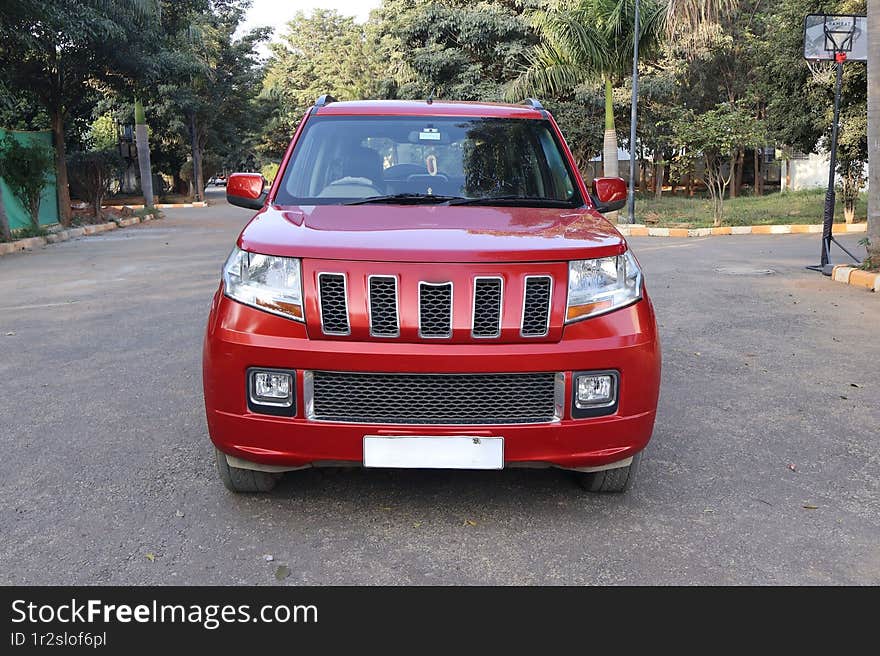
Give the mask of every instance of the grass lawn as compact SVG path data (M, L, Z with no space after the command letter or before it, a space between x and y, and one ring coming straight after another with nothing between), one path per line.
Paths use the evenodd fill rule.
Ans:
M725 199L723 225L731 226L773 224L816 224L822 222L825 192L821 188L781 193L776 192L761 196L744 196L732 199ZM636 221L651 226L692 228L711 227L713 223L712 203L707 196L689 198L680 192L676 197L667 193L658 201L651 195L638 195L636 205ZM866 217L866 194L861 194L856 206L855 221L864 221ZM844 222L843 206L839 193L836 205L835 222Z

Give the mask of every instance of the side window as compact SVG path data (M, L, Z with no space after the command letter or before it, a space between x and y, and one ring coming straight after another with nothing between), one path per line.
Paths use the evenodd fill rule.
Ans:
M290 164L290 172L285 177L285 190L292 197L313 197L322 189L331 173L330 169L333 163L332 150L334 140L325 138L325 126L319 124L314 126L306 132L302 142L298 144Z

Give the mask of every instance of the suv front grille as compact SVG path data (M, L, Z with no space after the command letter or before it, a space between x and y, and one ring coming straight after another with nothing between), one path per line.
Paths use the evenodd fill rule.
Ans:
M359 423L422 424L515 424L552 422L559 418L561 400L556 397L561 391L560 374L551 373L453 374L402 374L306 371L306 400L309 418L314 420Z
M452 336L452 309L453 287L452 282L435 284L422 281L419 285L419 336L426 338L448 338Z
M552 279L548 276L528 276L526 280L523 307L521 334L525 337L541 337L547 335L549 327L550 305L552 294Z
M344 274L334 273L319 273L318 277L322 332L329 335L349 335L350 331L348 313L346 279Z
M430 282L416 278L410 282L406 265L400 273L380 269L317 273L316 286L321 334L331 337L345 337L418 340L500 340L503 334L507 339L534 340L549 337L555 279L549 274L528 274L528 265L518 264L515 271L501 275L488 271L486 275L456 276L456 281Z

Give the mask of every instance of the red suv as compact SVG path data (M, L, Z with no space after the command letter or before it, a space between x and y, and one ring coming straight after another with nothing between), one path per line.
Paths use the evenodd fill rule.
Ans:
M314 466L486 469L555 466L575 471L584 486L593 491L624 491L632 480L639 454L652 435L659 391L660 352L655 319L638 262L619 233L600 213L621 208L627 191L620 178L598 178L589 192L553 118L533 99L522 105L428 101L337 102L325 96L303 117L269 190L259 174L233 174L228 179L227 198L231 204L259 210L242 232L223 269L221 283L212 304L204 346L203 374L207 420L222 483L235 492L270 491L283 472Z

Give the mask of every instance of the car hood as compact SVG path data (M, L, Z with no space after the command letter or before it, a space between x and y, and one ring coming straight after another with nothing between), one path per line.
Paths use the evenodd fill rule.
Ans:
M238 245L248 251L291 257L368 261L445 262L545 261L579 259L616 255L625 251L625 242L618 232L607 220L590 210L507 207L396 205L375 204L350 206L328 205L292 207L266 207L243 229Z

